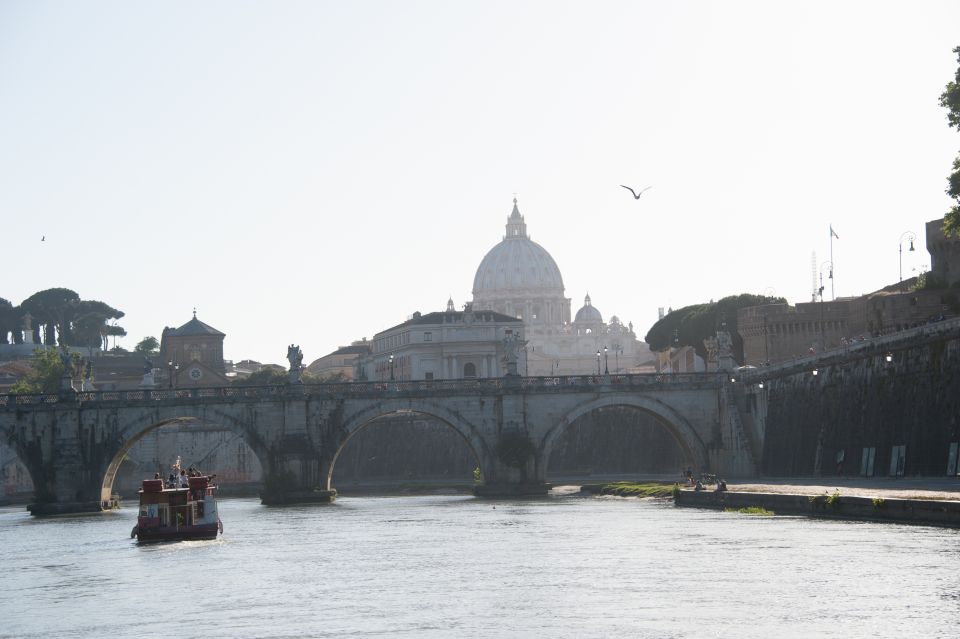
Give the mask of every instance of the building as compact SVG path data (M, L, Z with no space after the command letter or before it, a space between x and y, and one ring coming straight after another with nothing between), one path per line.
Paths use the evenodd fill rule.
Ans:
M525 366L522 350L524 324L522 320L492 311L474 311L469 304L461 311L455 311L451 299L445 311L422 314L417 312L407 321L376 334L371 342L372 348L369 354L359 357L355 366L354 378L358 380L432 380L501 377L508 372L511 345L517 344L518 348L514 355L518 371L522 374Z
M198 320L194 311L192 320L176 329L164 327L161 339L159 362L155 362L155 367L159 368L162 385L173 387L188 387L225 385L228 381L223 355L223 342L225 334Z
M960 237L946 237L943 231L943 218L927 222L926 227L926 245L931 257L931 273L943 287L952 287L960 282Z
M957 315L960 305L956 288L948 288L947 283L956 283L960 278L960 238L946 238L943 234L942 219L927 223L927 246L931 256L932 270L922 277L939 286L917 289L920 277L893 284L871 294L828 301L822 299L793 306L786 304L770 304L744 308L738 311L738 331L743 340L744 364L757 366L766 363L775 364L786 360L832 349L875 336L903 330Z
M305 370L309 373L324 379L329 379L333 378L351 382L354 378L354 371L359 360L372 352L371 343L364 339L355 341L348 346L341 346L335 351L313 361Z
M475 312L490 311L522 320L525 328L527 367L526 373L533 376L608 373L628 373L654 370L654 357L645 343L638 341L631 322L624 326L616 315L604 322L602 313L593 305L589 293L571 322L571 300L566 297L560 269L547 250L529 238L525 221L514 198L512 212L508 218L504 237L483 258L476 272L473 284L473 308Z

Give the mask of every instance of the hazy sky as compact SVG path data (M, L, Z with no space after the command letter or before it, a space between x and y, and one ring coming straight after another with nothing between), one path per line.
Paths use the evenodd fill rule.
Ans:
M470 299L474 273L485 253L501 239L515 192L532 237L557 260L575 313L588 290L600 312L633 321L641 339L657 318L657 307L679 307L742 292L778 294L793 303L811 300L813 252L819 268L830 259L829 224L841 236L833 244L836 296L859 295L898 281L899 240L906 230L917 234L917 253L903 253L904 278L928 264L923 227L947 211L946 179L960 139L937 100L957 68L952 48L960 44L960 2L424 2L55 2L0 1L0 296L17 303L40 289L63 286L126 311L124 347L188 321L195 306L200 319L226 333L225 357L284 363L287 344L300 344L308 361L404 320L413 312L442 310L449 295L459 307ZM619 184L654 187L636 201Z

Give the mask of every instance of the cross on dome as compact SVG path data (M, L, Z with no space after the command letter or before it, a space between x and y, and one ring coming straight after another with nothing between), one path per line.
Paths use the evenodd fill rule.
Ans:
M513 200L514 207L506 225L506 234L505 239L512 238L518 238L529 239L527 234L526 225L523 218L518 209L517 200L515 197Z

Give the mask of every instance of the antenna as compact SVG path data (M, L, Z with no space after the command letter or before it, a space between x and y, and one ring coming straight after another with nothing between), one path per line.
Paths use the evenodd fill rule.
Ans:
M817 265L816 252L814 251L811 255L811 265L812 287L812 300L813 302L817 301L818 292L817 273Z

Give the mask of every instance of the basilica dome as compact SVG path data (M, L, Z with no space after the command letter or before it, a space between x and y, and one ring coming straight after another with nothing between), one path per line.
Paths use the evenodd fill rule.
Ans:
M545 249L528 238L525 222L518 209L515 198L513 210L507 222L505 238L485 255L476 272L473 285L473 298L499 297L508 292L512 294L529 293L538 296L548 295L562 297L564 288L561 273L555 261Z
M602 323L602 315L598 309L592 306L590 295L587 294L584 301L584 306L577 311L574 321L576 323Z

